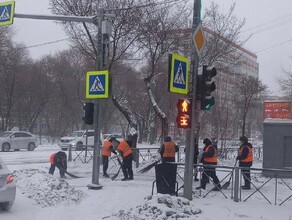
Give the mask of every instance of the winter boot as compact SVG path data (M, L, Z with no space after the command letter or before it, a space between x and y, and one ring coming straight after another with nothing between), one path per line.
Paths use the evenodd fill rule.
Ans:
M107 173L102 175L105 177L108 178L110 177Z
M126 178L124 178L120 181L125 181L129 180L129 179L125 177Z
M244 190L250 190L251 188L252 187L248 186L245 185L240 187Z
M194 182L198 182L199 180L199 179L195 177L194 180Z
M200 190L200 189L204 190L206 189L201 186L198 187L196 187L196 190Z

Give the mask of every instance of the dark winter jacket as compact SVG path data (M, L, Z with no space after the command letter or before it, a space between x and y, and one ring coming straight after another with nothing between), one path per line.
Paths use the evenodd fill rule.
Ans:
M56 153L54 157L54 162L55 166L56 166L60 169L68 170L67 169L67 156L65 152L61 151L60 151Z

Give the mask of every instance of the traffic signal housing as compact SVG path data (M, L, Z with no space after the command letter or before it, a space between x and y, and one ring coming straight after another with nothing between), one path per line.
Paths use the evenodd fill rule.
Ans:
M85 124L90 125L92 125L94 121L94 103L84 103L83 107L84 113L83 111L83 116L82 118Z
M204 64L202 74L197 77L196 95L197 101L198 99L201 103L201 110L210 110L211 106L213 106L215 103L215 99L211 94L216 88L215 82L212 81L212 78L217 75L217 71L216 68L205 65Z
M177 106L178 114L176 120L178 129L179 128L190 128L191 126L191 120L192 108L191 101L188 99L179 99Z

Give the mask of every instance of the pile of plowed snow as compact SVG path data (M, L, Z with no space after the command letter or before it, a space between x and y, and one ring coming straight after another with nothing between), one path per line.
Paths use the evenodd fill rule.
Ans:
M43 207L56 206L62 204L67 205L79 203L85 195L83 191L77 190L73 187L68 184L68 182L62 179L56 179L51 175L44 171L36 169L25 169L23 170L15 171L14 173L18 190L27 197L35 201L35 204Z
M201 214L201 210L194 207L194 205L190 203L190 201L184 198L167 195L158 194L156 195L147 197L144 204L140 205L135 208L133 208L128 211L121 210L117 213L113 215L112 219L129 220L127 219L142 220L151 220L155 219L159 220L170 219L194 219L195 215Z

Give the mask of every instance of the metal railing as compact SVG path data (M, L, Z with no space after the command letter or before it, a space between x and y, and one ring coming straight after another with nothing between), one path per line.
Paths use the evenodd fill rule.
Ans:
M220 159L235 159L238 155L238 149L240 148L219 148L218 151L218 155ZM262 147L253 147L253 150L254 158L261 159L263 154L262 151Z
M215 168L217 175L223 176L220 181L221 187L226 180L230 179L230 186L226 189L220 189L220 192L226 200L229 197L236 202L246 202L253 199L258 200L265 201L271 204L278 205L276 204L282 205L288 201L292 201L292 179L284 178L281 176L292 176L292 170L282 169L249 168L245 167L229 166L205 165L200 164L195 166L196 169L199 174L199 180L201 181L203 173L209 168ZM245 174L241 170L250 170L251 176L251 180L249 181L251 186L251 190L244 190L241 188L242 182L242 178ZM212 185L212 189L193 191L193 193L199 197L205 198L214 191ZM212 179L208 177L211 184L215 185ZM183 167L184 167L184 163L175 163ZM269 173L267 177L263 176L263 173Z

